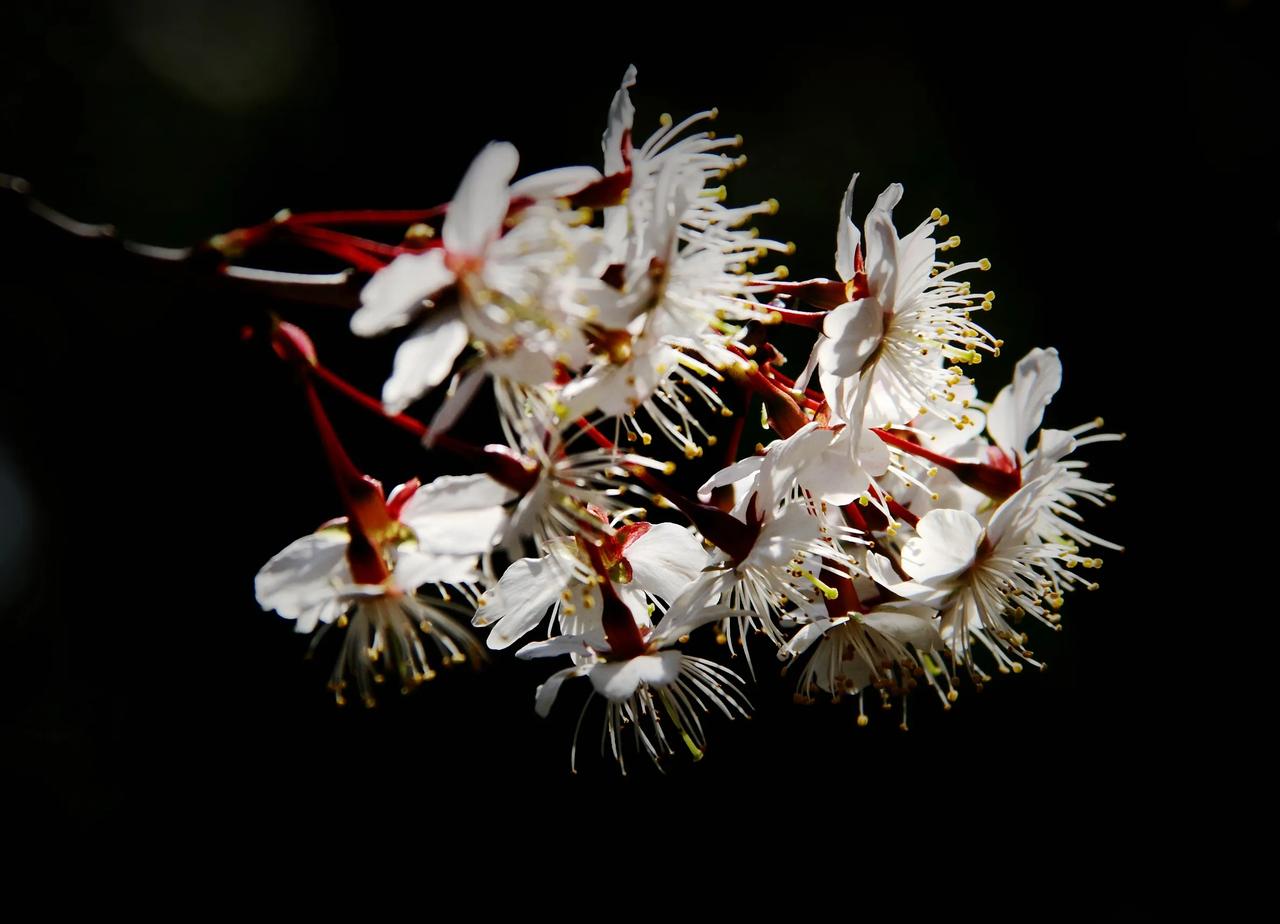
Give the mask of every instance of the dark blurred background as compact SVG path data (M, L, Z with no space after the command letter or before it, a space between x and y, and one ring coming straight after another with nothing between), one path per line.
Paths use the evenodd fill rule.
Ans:
M1066 379L1045 423L1066 428L1099 415L1129 440L1088 450L1094 476L1117 483L1118 502L1089 524L1129 549L1107 555L1099 592L1069 599L1062 634L1036 636L1049 671L998 679L979 695L966 686L951 713L917 694L906 735L889 714L858 730L852 705L793 707L790 682L762 677L751 722L712 722L705 761L672 760L664 777L636 758L628 780L595 756L589 717L579 777L568 775L569 742L584 687L567 686L551 720L533 715L534 686L556 665L499 658L482 674L455 673L373 710L336 708L325 687L332 649L304 661L305 640L253 602L253 575L274 552L340 510L291 375L241 332L275 309L308 328L329 363L375 392L389 369L393 342L354 342L340 310L285 304L219 287L199 273L162 274L51 229L6 195L0 210L0 580L0 811L55 831L255 829L268 838L302 823L335 838L454 826L534 843L545 828L661 810L807 828L858 843L1012 827L1060 840L1097 821L1118 831L1150 823L1152 793L1205 747L1203 729L1166 721L1196 694L1173 683L1196 655L1160 652L1178 606L1159 494L1172 450L1163 412L1187 386L1164 378L1190 345L1184 323L1218 310L1201 297L1244 237L1275 234L1274 150L1265 136L1275 100L1274 7L1248 2L1161 6L1159 18L1121 22L1107 7L983 15L961 5L883 13L856 3L812 19L782 11L735 25L630 5L536 24L509 24L496 9L447 18L434 5L396 11L341 4L154 1L32 7L9 18L0 40L0 171L26 177L50 206L150 244L181 245L267 218L279 209L425 206L447 199L475 150L494 137L516 143L524 171L598 161L607 105L628 62L639 66L637 135L645 137L661 114L720 107L719 131L743 133L751 164L728 180L732 202L777 196L783 209L761 229L799 244L795 275L830 274L837 204L851 171L862 171L857 215L889 181L906 184L898 226L909 227L937 204L950 214L965 257L989 256L997 310L983 319L1006 341L1005 356L976 370L988 397L1007 381L1014 361L1035 345L1059 347ZM331 413L358 463L390 485L442 471L409 437L334 401Z

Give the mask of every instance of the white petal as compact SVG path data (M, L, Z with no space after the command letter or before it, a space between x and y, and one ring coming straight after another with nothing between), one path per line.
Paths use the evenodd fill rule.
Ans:
M497 586L482 596L485 604L477 609L473 622L476 626L497 622L487 639L488 647L495 650L506 648L538 625L565 588L568 579L563 565L549 556L537 559L526 558L515 562L507 568Z
M669 603L678 598L699 575L710 559L702 544L687 529L675 523L660 523L654 525L642 536L625 548L624 557L631 566L635 585Z
M516 657L527 660L535 658L554 657L568 654L588 656L592 654L592 648L581 635L560 635L546 640L530 643L524 646L516 652Z
M802 654L826 633L830 628L848 622L848 617L840 617L833 619L824 617L816 620L806 625L795 634L782 649L787 655L794 657Z
M852 201L855 184L859 174L854 173L842 199L837 235L836 270L841 280L847 282L854 277L854 255L861 239L860 232L851 219Z
M611 103L607 127L602 140L605 175L620 173L625 167L622 149L623 139L632 129L635 111L628 90L636 84L636 67L630 64L625 73L620 86Z
M860 617L860 621L865 625L902 642L911 644L921 651L942 649L943 643L935 625L934 611L926 607L910 605L896 605L891 604Z
M999 548L1003 544L1019 544L1036 521L1045 500L1045 493L1052 490L1052 473L1027 483L999 506L988 523L987 536L993 547Z
M896 289L897 252L898 238L892 217L892 210L901 198L903 187L899 184L891 184L879 197L874 207L868 215L865 226L865 265L872 294L886 300L891 299Z
M573 166L548 170L523 178L510 186L510 198L524 197L534 199L553 199L571 195L578 192L602 178L600 172L593 167L585 166Z
M728 588L732 581L731 572L706 572L673 601L650 637L650 644L662 646L671 644L700 626L729 615L724 607L713 605Z
M394 572L394 581L401 590L411 592L428 583L451 582L458 583L477 579L479 575L476 568L478 555L455 555L428 553L415 550L402 550L398 552Z
M772 443L763 458L756 484L763 510L772 511L793 488L797 474L829 447L833 438L832 432L821 428L815 423L811 422L804 425L785 440Z
M871 552L867 554L866 566L868 572L876 582L892 592L907 599L931 608L939 608L949 595L950 591L946 589L937 589L912 581L902 581L889 560L878 553Z
M473 257L481 257L490 243L499 236L510 202L509 185L518 165L518 154L514 146L505 142L492 142L479 153L468 168L449 207L442 231L443 242L448 251Z
M917 536L907 542L901 557L903 569L918 582L935 585L968 569L974 561L978 546L983 537L983 527L972 515L964 511L949 509L937 509L929 512L919 520L916 529Z
M255 592L258 603L264 610L274 610L286 619L299 619L304 612L337 598L340 593L339 585L351 582L350 573L345 557L350 538L343 531L327 530L297 539L276 555L260 570L255 580Z
M429 390L447 378L457 357L465 348L469 339L468 329L456 310L448 309L431 314L417 332L402 343L395 356L392 375L384 385L382 399L389 413L399 413Z
M432 448L437 438L447 432L456 422L469 405L486 376L484 369L474 369L462 376L461 381L451 384L450 391L428 424L428 435L423 441L426 448Z
M568 409L565 416L570 418L588 415L597 410L610 417L633 413L643 401L650 398L663 376L656 372L654 364L637 357L634 361L619 365L608 364L596 366L587 373L570 382L560 392L560 402Z
M374 274L361 293L361 307L351 318L351 329L356 335L368 337L407 324L423 307L423 302L454 282L455 274L446 268L443 250L438 248L419 254L403 254Z
M682 656L678 651L665 651L650 655L642 655L619 662L607 662L591 665L589 676L596 691L612 701L622 701L631 697L642 683L659 686L669 685L679 674Z
M1030 437L1040 425L1044 411L1061 384L1061 365L1057 350L1036 348L1018 362L1012 383L1000 391L987 413L987 429L994 441L1008 452L1022 454Z
M935 258L937 243L931 236L927 227L923 226L910 233L907 238L899 241L896 252L896 263L894 277L894 291L891 304L901 306L907 304L907 300L925 290L928 286Z
M722 469L706 481L698 490L698 498L704 502L709 501L715 488L737 483L749 478L754 479L757 475L763 462L763 457L752 455L731 464Z
M840 306L829 313L824 320L823 327L824 340L819 348L818 363L824 371L839 377L848 377L861 370L884 337L884 310L880 302L872 298L864 298Z
M1053 471L1055 464L1071 454L1075 447L1075 440L1070 432L1050 429L1041 429L1039 439L1032 459L1022 472L1024 479L1028 482Z
M554 380L556 371L554 358L546 354L527 349L518 349L512 353L493 357L486 362L486 371L495 377L507 378L531 386L546 385Z
M560 688L564 681L582 675L588 671L588 666L578 666L564 669L554 674L538 687L535 696L535 713L544 718L548 715Z
M506 521L504 505L515 498L515 493L486 475L443 476L419 488L401 512L400 520L414 531L421 551L439 554L467 555L483 553L491 549L501 534Z
M1051 429L1041 429L1037 449L1037 461L1044 463L1056 463L1071 453L1075 447L1075 440L1070 432Z

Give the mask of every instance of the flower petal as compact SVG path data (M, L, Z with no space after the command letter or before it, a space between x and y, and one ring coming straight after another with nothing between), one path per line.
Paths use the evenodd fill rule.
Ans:
M637 72L634 65L630 65L625 72L619 89L613 98L610 108L607 127L602 140L605 175L612 175L620 172L626 168L626 162L629 158L629 151L624 151L624 145L630 146L628 137L633 127L635 109L628 92L636 83Z
M589 166L572 166L548 170L525 177L511 185L509 191L511 198L523 197L537 200L552 199L569 196L600 180L602 174L596 169Z
M478 608L473 621L474 625L486 625L497 622L487 639L488 647L495 650L505 649L537 626L566 587L568 577L563 565L548 555L538 559L526 558L515 562L507 568L497 586L481 597L484 605Z
M535 696L535 713L544 718L548 715L560 688L564 681L576 677L581 676L589 671L589 666L577 666L564 669L554 674L538 687Z
M860 231L852 221L852 200L855 184L860 174L854 173L842 199L837 235L837 249L835 259L836 270L841 280L847 282L854 277L854 255L861 241Z
M884 310L880 302L872 298L865 298L841 305L827 315L823 324L824 339L819 343L818 362L824 371L842 378L850 376L860 371L879 345L884 336Z
M491 549L501 535L507 518L503 505L515 498L515 493L485 474L464 476L443 476L418 489L401 512L400 521L411 528L417 536L419 550L436 554L469 555L482 553Z
M1024 454L1028 438L1039 428L1045 409L1061 385L1061 365L1057 350L1035 348L1017 363L1012 383L1000 391L987 413L987 429L996 444L1010 453Z
M413 549L401 549L397 555L394 573L394 581L399 588L407 592L413 592L424 584L448 582L458 583L478 579L479 574L476 568L478 556L474 554L459 554L455 555L428 553Z
M726 607L713 605L732 584L732 573L726 571L706 572L674 600L655 628L649 639L650 644L661 646L669 645L703 625L734 613Z
M712 476L698 489L697 496L702 502L708 502L716 488L739 483L748 480L754 482L760 470L763 460L762 456L752 455L728 465Z
M423 308L423 302L455 281L455 274L446 268L443 250L437 248L424 253L400 255L374 275L361 291L361 306L350 319L351 331L360 336L369 337L406 324Z
M944 645L935 625L935 611L927 607L909 604L890 604L878 608L859 618L863 624L883 634L913 645L921 651L941 649Z
M901 184L890 185L878 198L865 223L865 266L872 294L890 301L896 290L896 281L898 238L891 211L900 201L903 190Z
M466 347L469 339L468 329L457 310L449 309L431 314L417 332L402 343L397 351L391 376L384 385L382 397L388 413L399 413L429 390L447 378L456 359Z
M677 651L664 651L656 654L633 657L625 661L598 663L590 666L589 676L596 691L612 701L623 701L630 698L641 684L664 686L674 681L679 674L683 656Z
M780 658L784 653L788 656L793 657L801 655L825 634L829 629L848 621L848 617L842 616L834 619L826 617L820 618L806 625L793 635L787 643L780 651Z
M1027 483L1003 502L992 516L987 527L987 536L992 546L998 548L1003 544L1016 544L1021 542L1036 521L1045 499L1044 494L1053 490L1052 473Z
M296 540L272 558L255 577L255 596L263 610L274 610L283 618L298 621L298 631L311 631L318 621L329 622L337 616L341 609L338 605L341 585L350 582L350 575L345 556L350 540L344 531L326 530Z
M966 570L973 564L979 544L983 537L983 527L970 513L952 509L935 509L920 519L916 527L917 535L906 543L901 556L903 569L917 581L934 586Z
M456 379L451 384L445 399L431 419L428 426L428 435L423 441L426 448L432 448L438 437L447 432L457 421L468 406L486 377L484 368L477 368L463 374L460 381Z
M867 571L877 583L894 593L916 603L935 608L941 605L949 595L949 589L937 589L912 581L902 581L889 560L884 556L874 552L868 552L866 563Z
M499 236L510 202L509 185L518 165L518 154L514 146L505 142L490 142L474 159L465 174L449 207L442 231L444 246L448 251L476 258L482 256L490 243Z
M673 523L659 523L654 525L643 535L626 548L624 556L632 569L632 583L645 591L671 603L695 581L709 560L709 554L688 529Z
M527 660L528 659L560 656L566 654L589 656L593 654L593 649L582 636L574 635L560 635L552 638L527 644L516 652L516 657Z

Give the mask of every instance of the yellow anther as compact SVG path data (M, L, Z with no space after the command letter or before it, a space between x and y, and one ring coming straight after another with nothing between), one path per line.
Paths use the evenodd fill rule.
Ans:
M990 260L985 257L979 260L978 265L980 270L985 272L991 269L991 264Z
M838 598L839 592L822 581L809 570L802 570L800 575L812 583L827 599L834 600Z
M434 238L436 233L433 227L425 223L415 223L407 229L404 236L404 240L411 243L425 241Z
M663 112L659 117L659 124L664 127L670 127L673 123L673 117L668 113Z
M936 221L942 217L942 213L940 209L935 207L932 210L930 214L930 219Z
M773 215L777 214L780 208L780 202L775 198L770 198L763 204L766 206L768 214Z
M677 467L674 461L667 461L663 467L663 473L668 476L669 476L675 473Z

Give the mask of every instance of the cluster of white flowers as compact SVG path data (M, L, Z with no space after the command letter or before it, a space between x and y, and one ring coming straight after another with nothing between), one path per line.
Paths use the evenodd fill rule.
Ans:
M285 548L257 576L258 601L308 632L333 624L347 631L332 684L341 702L350 683L367 704L389 675L406 689L433 676L433 666L481 655L462 619L487 629L487 648L572 661L537 688L535 709L546 715L567 678L586 677L605 714L602 748L624 765L628 748L658 760L681 744L700 757L709 714L745 715L744 676L686 649L703 625L730 658L766 645L799 674L797 700L856 698L862 725L866 699L893 704L924 681L949 709L963 674L976 683L1038 663L1029 647L1031 622L1055 628L1066 591L1092 584L1096 548L1118 548L1084 529L1077 502L1106 503L1110 486L1085 478L1076 449L1115 436L1091 432L1101 421L1068 431L1040 429L1062 375L1056 350L1034 349L1017 364L1014 380L989 402L980 399L967 370L1003 345L973 318L993 306L994 292L975 293L970 280L991 264L945 260L960 239L934 236L949 218L936 210L903 236L893 220L904 190L896 183L880 194L860 229L853 219L854 181L839 204L834 280L788 281L785 266L757 270L759 260L794 248L759 236L751 220L777 211L776 201L729 207L721 178L744 163L740 139L710 132L715 109L678 122L667 116L642 145L633 141L632 69L609 109L602 168L570 167L518 179L516 148L496 141L477 154L437 224L418 224L370 276L350 326L364 338L407 328L379 403L392 420L440 385L447 395L422 433L426 446L470 460L477 474L400 486L388 496L350 462L325 417L310 377L307 386L347 513ZM451 433L486 381L492 384L502 441L474 447ZM789 379L766 334L779 323L818 332L801 374ZM671 454L694 460L719 445L724 466L701 486L678 487ZM778 439L739 458L741 422L756 404ZM320 368L302 331L282 324L277 347L307 370Z

